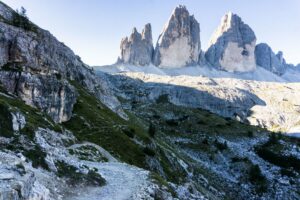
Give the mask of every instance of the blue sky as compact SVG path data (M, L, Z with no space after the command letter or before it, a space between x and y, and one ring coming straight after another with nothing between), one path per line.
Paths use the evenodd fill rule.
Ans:
M83 61L90 65L100 65L111 64L116 61L119 54L119 44L122 37L130 34L134 25L140 31L146 23L150 22L152 24L154 44L158 36L169 17L173 9L179 4L186 5L191 14L194 14L200 25L201 31L200 35L203 49L207 49L207 44L211 35L218 25L222 16L229 11L238 14L253 29L257 36L258 42L266 42L272 47L274 51L282 50L287 61L295 64L300 62L300 0L193 0L50 0L4 0L4 2L15 9L24 6L27 10L28 15L31 20L43 28L48 30L52 33L61 41L73 49L75 53L81 57Z

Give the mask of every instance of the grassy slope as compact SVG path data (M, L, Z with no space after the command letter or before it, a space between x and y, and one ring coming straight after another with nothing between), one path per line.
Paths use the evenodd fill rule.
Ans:
M88 93L85 89L74 83L80 95L76 104L75 103L72 119L63 124L67 129L71 130L80 141L87 141L92 142L101 146L123 161L140 167L146 167L145 162L145 154L142 147L134 142L132 138L127 135L128 131L133 136L144 143L148 143L150 140L144 128L140 126L132 118L130 121L126 121L110 110L94 97Z

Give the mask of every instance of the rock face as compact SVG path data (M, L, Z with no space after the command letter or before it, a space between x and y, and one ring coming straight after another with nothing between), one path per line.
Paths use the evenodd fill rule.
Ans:
M77 92L70 82L71 80L84 87L91 93L92 93L106 105L113 110L125 117L124 113L120 110L120 104L110 91L109 87L105 81L95 75L92 69L83 63L79 57L74 54L72 50L56 39L53 35L31 23L26 26L31 28L26 30L22 25L14 23L11 19L16 13L0 1L0 83L5 89L21 98L28 104L36 107L48 113L55 122L62 122L71 118L72 111L73 107L76 102Z
M17 113L11 113L12 117L12 121L13 129L14 131L18 131L24 128L26 124L26 120L24 116L24 115L19 112L15 112Z
M171 68L182 67L190 65L194 65L198 63L199 55L201 51L200 36L200 31L199 24L195 18L191 16L185 6L177 6L174 11L159 37L154 53L153 60L153 64L160 67L165 68Z
M268 45L264 43L261 43L256 46L255 50L256 64L276 74L281 75L285 72L286 68L286 63L284 57L283 59L283 54L281 51L276 54L276 55Z
M25 158L21 158L9 153L0 152L1 163L0 168L0 200L20 200L24 199L37 200L54 200L50 196L50 191L36 180L36 177L34 172L25 168L24 165L26 165Z
M151 64L153 49L152 35L151 24L147 23L141 34L134 28L130 37L126 37L122 39L120 47L121 51L121 56L118 61L119 63L130 64L139 66L143 66Z
M8 91L15 94L24 100L27 104L38 108L46 113L56 122L63 122L69 120L72 114L73 107L76 102L77 94L76 89L65 80L59 80L54 76L43 76L35 74L20 72L17 73L8 71L0 71L0 79L3 85L6 89Z
M214 67L231 72L242 72L253 71L256 67L255 58L255 54L254 54L256 42L256 37L252 29L246 24L242 21L240 17L230 12L224 16L221 21L221 24L215 32L212 37L210 41L210 46L206 52L205 56L208 62Z
M111 84L115 86L116 91L118 91L118 95L122 96L125 99L133 99L139 102L149 103L150 102L155 102L163 96L167 96L168 101L175 105L193 108L201 108L207 110L225 117L234 117L244 121L247 117L251 108L256 105L264 105L263 101L255 95L245 89L235 88L231 88L217 84L213 79L205 78L200 78L196 81L198 77L187 77L183 76L177 77L173 77L129 72L124 76L110 75Z

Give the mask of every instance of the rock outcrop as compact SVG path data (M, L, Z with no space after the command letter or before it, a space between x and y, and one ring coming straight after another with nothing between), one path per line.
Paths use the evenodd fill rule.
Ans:
M246 24L242 20L238 15L237 15L230 12L224 16L221 21L221 24L215 32L212 37L210 41L210 46L206 52L205 56L208 62L214 67L231 72L244 72L251 71L255 70L256 66L255 59L255 54L254 54L256 42L256 37L252 29Z
M143 66L151 64L152 57L153 53L153 48L152 35L151 24L147 23L141 34L134 28L130 37L126 37L122 39L120 47L121 51L121 56L118 60L118 63L130 64L138 66Z
M256 46L255 50L256 64L278 75L280 75L284 74L285 71L287 66L284 57L283 59L283 54L281 51L276 54L273 51L270 46L265 43L261 43Z
M73 106L76 103L77 93L74 87L66 80L58 80L56 76L45 76L23 72L0 71L0 79L2 84L8 92L15 94L23 100L29 105L36 107L48 114L55 122L63 122L69 120L72 115Z
M20 155L16 156L11 153L0 152L1 163L0 168L0 200L20 200L24 199L37 200L54 200L50 196L50 191L44 185L40 184L34 172L28 169L28 165L25 161L25 158Z
M15 112L17 113L11 113L12 117L12 126L14 131L18 131L24 128L26 124L26 120L24 116L24 115L19 112Z
M70 81L73 81L82 86L92 93L106 105L113 110L125 117L125 115L120 108L120 103L113 95L106 82L97 76L90 67L84 64L79 57L74 54L72 50L59 41L52 35L29 21L22 21L17 23L11 18L20 16L14 11L1 2L0 3L0 84L8 91L22 98L25 102L42 110L48 113L55 122L62 122L71 118L72 110L76 100L77 93L73 85Z
M199 55L201 51L200 35L200 31L199 24L195 18L191 16L185 6L177 6L173 12L170 18L159 37L154 53L153 60L153 64L162 68L171 68L182 67L190 65L194 65L198 63Z

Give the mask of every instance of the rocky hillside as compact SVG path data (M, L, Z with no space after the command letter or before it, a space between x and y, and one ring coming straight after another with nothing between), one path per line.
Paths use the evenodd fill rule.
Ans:
M241 88L222 87L212 80L201 79L196 83L205 87L218 88L210 93L195 87L172 85L175 83L149 83L145 80L123 75L97 74L67 47L48 32L29 21L25 15L15 12L0 1L0 166L0 199L7 200L108 199L124 200L129 199L183 199L299 199L300 173L300 143L298 139L271 132L263 128L242 123L250 109L258 105L263 105L265 100L260 96ZM131 38L124 41L124 55L135 55L137 51L126 46L135 47L134 42L138 42L138 47L145 50L149 47L150 29L147 25L142 35L134 31ZM180 7L188 20L190 29L193 17L186 13L185 8ZM241 118L240 122L229 117L235 114ZM175 11L174 20L187 20L178 16ZM131 61L138 62L141 57L137 56ZM220 99L224 96L228 97L228 102ZM218 110L217 114L210 112L211 109ZM147 60L138 64L146 64ZM237 102L243 106L237 107Z
M167 95L170 102L176 105L191 108L201 108L222 116L236 119L237 120L274 131L288 133L292 133L299 125L299 116L300 112L299 108L300 102L298 98L300 87L299 83L280 83L245 80L222 78L194 77L188 76L177 76L159 75L129 72L111 76L116 78L112 79L112 85L116 85L119 94L128 98L136 99L137 98L142 101L148 100L153 101L161 95Z
M118 110L119 103L110 92L107 85L96 77L92 69L83 63L78 56L75 55L72 50L59 41L47 31L41 29L27 19L1 3L0 5L3 12L0 19L1 41L0 47L1 57L0 64L1 68L0 81L4 87L10 92L18 96L28 104L39 108L49 114L55 122L62 122L70 119L73 107L76 101L76 92L73 86L68 81L73 80L79 83L96 96L107 106L116 111Z

